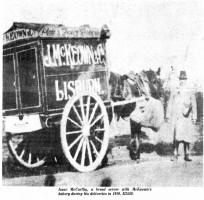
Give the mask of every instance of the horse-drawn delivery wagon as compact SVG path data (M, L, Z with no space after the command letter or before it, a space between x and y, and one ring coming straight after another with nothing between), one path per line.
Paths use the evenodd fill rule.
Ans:
M86 172L96 169L101 163L107 151L109 139L109 116L113 111L111 108L136 101L133 99L113 103L110 98L109 75L106 56L106 41L110 36L110 32L107 26L104 26L100 29L92 28L86 25L76 28L60 25L24 23L14 23L12 27L4 34L3 57L3 110L4 130L7 136L8 146L12 154L19 163L28 168L33 168L38 167L44 164L49 154L50 141L51 129L57 126L60 130L60 145L66 158L71 165L79 171Z

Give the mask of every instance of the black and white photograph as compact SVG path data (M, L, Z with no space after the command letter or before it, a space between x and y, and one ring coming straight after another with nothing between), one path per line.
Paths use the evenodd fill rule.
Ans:
M192 188L203 189L203 116L204 18L204 2L200 0L154 0L135 1L127 0L80 0L20 1L8 0L1 3L1 34L2 38L1 87L1 117L1 143L2 157L1 162L2 176L1 185L6 189L12 186L20 186L25 189L31 186L44 188L49 187L56 188L55 194L57 199L61 197L91 195L96 197L110 195L114 198L134 197L140 191L150 192L156 188Z

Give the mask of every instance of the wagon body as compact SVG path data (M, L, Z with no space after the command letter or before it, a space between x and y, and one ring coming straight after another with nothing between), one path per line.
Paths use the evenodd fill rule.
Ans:
M43 128L46 124L47 119L57 115L61 115L66 104L73 95L77 95L84 91L95 93L99 95L105 103L109 101L108 78L108 71L106 55L106 40L109 36L109 31L105 25L102 29L91 28L87 25L76 28L66 27L62 25L40 24L14 23L12 27L4 34L3 59L3 113L5 125L5 131L14 133L35 131Z
M50 24L18 23L14 23L12 27L4 34L3 57L3 112L4 130L7 135L8 146L11 153L18 162L25 167L32 168L42 166L46 161L50 152L58 151L55 146L52 148L52 137L50 132L56 132L56 127L61 129L55 135L60 135L60 144L64 154L68 161L79 171L87 172L96 169L100 164L106 152L108 144L108 128L109 124L107 112L106 104L110 104L110 96L108 86L108 71L106 55L106 39L110 37L109 29L105 25L101 29L93 28L87 25L76 28Z

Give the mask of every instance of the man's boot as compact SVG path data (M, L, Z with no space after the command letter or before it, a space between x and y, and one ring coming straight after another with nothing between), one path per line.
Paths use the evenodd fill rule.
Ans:
M184 142L184 156L185 154L184 159L186 161L191 161L193 160L189 158L189 154L190 144L186 142Z
M175 141L174 142L174 154L171 159L171 161L177 161L178 159L178 149L179 143Z
M189 158L189 154L185 154L184 160L187 161L191 161L193 160Z

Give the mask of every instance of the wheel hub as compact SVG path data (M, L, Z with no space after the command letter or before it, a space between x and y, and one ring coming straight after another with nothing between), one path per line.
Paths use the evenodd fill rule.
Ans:
M83 135L87 137L88 136L90 136L90 126L88 124L84 124L82 128L82 131Z

